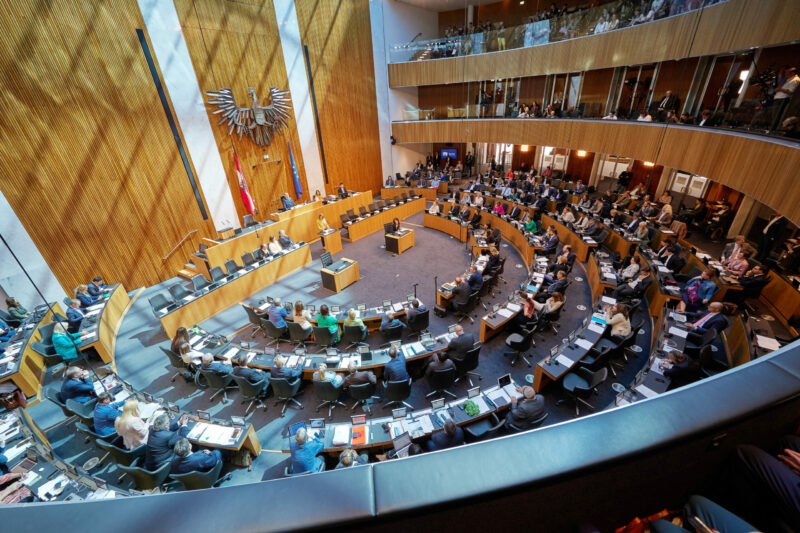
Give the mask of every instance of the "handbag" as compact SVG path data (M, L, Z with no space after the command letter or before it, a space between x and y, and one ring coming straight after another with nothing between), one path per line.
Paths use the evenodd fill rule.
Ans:
M20 407L26 408L27 404L27 400L20 390L17 389L11 392L0 394L0 404L7 410L11 410Z

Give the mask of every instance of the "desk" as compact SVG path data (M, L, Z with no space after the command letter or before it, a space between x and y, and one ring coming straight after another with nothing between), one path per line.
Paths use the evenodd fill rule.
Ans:
M277 221L282 221L297 217L310 212L316 212L322 205L320 199L296 206L291 209L277 212L270 215L270 219Z
M397 195L407 194L409 197L414 196L421 196L427 200L434 201L437 197L437 190L432 188L412 187L383 187L381 190L381 198L385 200L390 199Z
M350 242L356 241L382 229L386 223L392 222L394 218L403 219L424 210L426 201L423 197L396 206L384 211L374 214L370 217L364 218L346 226L347 232L345 239Z
M533 388L537 393L541 391L545 385L552 381L560 380L586 356L602 338L605 327L600 325L596 322L590 320L588 325L579 335L573 344L569 344L560 350L556 356L544 358L537 363L534 374ZM579 345L580 340L584 346Z
M209 291L202 292L200 296L194 295L180 307L165 314L156 313L165 332L169 337L173 337L178 327L195 325L244 300L289 274L311 263L310 247L304 243L298 248L265 263L261 262L257 268L245 272L233 278L229 278L221 285Z
M360 279L359 272L358 261L343 258L341 260L351 264L338 272L331 271L326 268L321 269L322 286L327 289L337 293Z
M576 233L571 230L554 218L547 214L542 213L541 218L541 224L544 229L551 224L555 226L561 243L571 245L578 261L582 262L586 261L590 250L597 247L597 244L588 244Z
M450 218L446 216L438 216L425 213L423 217L423 223L424 227L435 229L443 232L456 238L461 242L466 242L467 239L468 227L454 221Z
M9 363L5 370L0 376L0 382L10 381L20 389L26 398L41 397L41 388L46 369L43 357L32 349L32 342L41 340L41 334L37 328L53 321L52 311L47 310L38 321L31 316L22 322L14 336L5 345L6 352L0 358L9 356L13 351L16 355L15 359ZM60 314L64 314L58 303L51 303L53 310Z
M130 299L122 284L117 284L112 287L109 297L104 301L104 305L99 317L94 335L80 345L79 349L83 351L89 348L94 348L104 363L108 364L113 362L116 338L123 313L130 303ZM93 330L94 325L86 329Z
M414 230L407 229L401 234L385 234L385 240L386 250L399 255L400 254L414 246Z
M342 249L341 236L339 230L333 230L331 233L321 234L322 247L332 255L341 251Z

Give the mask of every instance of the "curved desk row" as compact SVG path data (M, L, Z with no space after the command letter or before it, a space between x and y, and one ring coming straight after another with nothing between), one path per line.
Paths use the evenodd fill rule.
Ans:
M21 324L17 329L15 334L5 345L5 351L0 356L0 382L11 381L28 398L38 397L36 401L40 399L42 383L46 369L43 357L32 348L32 342L41 341L41 334L38 328L54 321L53 313L49 309L45 309L37 319L34 311ZM51 305L55 313L64 314L57 302Z
M82 351L92 347L96 351L105 365L114 362L115 347L117 334L124 313L130 303L130 299L122 284L116 284L106 288L105 293L108 297L103 301L103 305L99 312L99 317L94 324L88 325L82 324L81 331L91 331L93 335L89 337L78 347Z
M346 232L344 239L350 242L359 240L375 232L383 229L384 224L392 222L394 218L404 219L424 210L426 200L423 198L417 198L394 206L384 211L380 211L358 220L350 224L345 226Z
M447 194L448 187L447 182L441 182L438 189L427 187L385 187L381 188L381 198L386 199L390 199L397 195L401 195L404 193L410 196L420 196L429 201L437 200L438 194Z

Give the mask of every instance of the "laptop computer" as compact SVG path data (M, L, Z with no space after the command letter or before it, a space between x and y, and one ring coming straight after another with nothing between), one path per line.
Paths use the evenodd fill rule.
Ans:
M197 415L198 419L205 422L209 422L211 420L210 413L207 411L201 410L197 410Z
M372 353L369 346L363 345L358 346L358 352L361 358L362 364L366 362L372 362Z
M516 388L512 382L512 379L510 373L499 377L497 381L499 387L511 398L513 398L520 395L516 392Z
M244 417L236 416L230 416L231 422L234 427L243 427L247 424Z
M408 449L412 443L412 441L409 432L402 433L404 434L399 435L392 440L393 448L397 454L398 457L401 457L400 452L405 450L405 456L407 456Z
M431 402L431 407L432 411L436 411L445 408L445 399L443 398L438 398L440 399L436 399Z
M405 407L400 407L402 408L393 409L392 411L392 415L394 419L402 419L406 417L407 411Z
M351 422L353 426L360 426L366 424L366 422L367 418L365 414L358 414L360 415L355 415L351 416Z
M478 386L479 387L475 387L468 389L468 398L472 398L480 395L480 387Z

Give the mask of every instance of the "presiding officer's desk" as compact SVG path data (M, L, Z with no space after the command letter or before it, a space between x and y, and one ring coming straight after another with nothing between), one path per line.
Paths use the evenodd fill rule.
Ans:
M80 332L90 334L78 345L81 351L91 348L97 352L104 364L113 363L117 332L125 310L130 303L130 299L122 284L116 284L103 288L103 301L84 310L86 315L81 324Z
M294 243L297 247L276 257L259 261L249 268L242 268L219 282L188 296L182 301L155 312L165 332L169 337L173 336L178 327L195 325L246 299L291 273L311 263L310 247L306 242Z
M228 239L218 241L204 238L203 243L208 246L204 253L208 269L218 266L222 267L229 258L239 262L242 254L256 250L263 243L268 242L270 236L278 237L279 230L284 230L293 241L313 242L319 238L317 225L318 215L322 213L332 228L341 228L340 215L352 208L357 213L360 206L367 207L372 200L371 192L357 192L343 199L331 200L324 204L318 200L275 215L281 220L269 220L244 229L238 234Z
M417 198L406 202L398 204L384 211L379 211L367 217L360 219L345 226L347 232L344 238L348 241L353 242L365 237L375 232L383 229L384 224L392 222L395 217L401 220L424 210L426 201L424 198Z
M32 349L32 343L41 340L40 327L53 321L53 313L45 306L40 306L32 312L16 329L15 333L7 342L3 343L4 353L0 354L0 383L10 381L19 388L26 397L40 399L41 388L46 368L43 357ZM58 303L49 304L55 313L63 314Z

